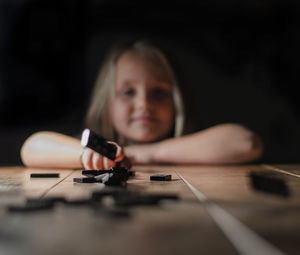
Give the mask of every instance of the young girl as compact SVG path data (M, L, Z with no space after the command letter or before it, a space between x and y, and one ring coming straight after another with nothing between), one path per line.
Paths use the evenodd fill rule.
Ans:
M258 159L262 153L262 143L257 135L241 125L235 124L222 124L192 134L182 135L184 123L184 111L181 97L174 73L163 53L150 43L141 41L133 43L122 44L114 47L108 55L100 72L95 86L86 120L86 126L103 137L118 144L117 160L114 162L88 148L83 148L78 139L52 132L40 132L29 137L25 142L21 150L21 157L24 164L33 167L55 167L97 169L106 169L115 165L117 161L121 161L125 158L129 158L132 163L178 163L217 164L249 162Z

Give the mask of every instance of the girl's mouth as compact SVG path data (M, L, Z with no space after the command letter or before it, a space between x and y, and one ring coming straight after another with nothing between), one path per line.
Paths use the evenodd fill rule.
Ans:
M155 118L151 116L140 116L133 118L134 123L135 122L148 124L146 123L152 123L156 121L156 118Z

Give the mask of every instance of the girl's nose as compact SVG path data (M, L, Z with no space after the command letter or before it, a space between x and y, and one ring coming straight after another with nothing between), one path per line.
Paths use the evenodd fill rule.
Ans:
M151 106L151 102L149 101L151 101L149 97L150 96L146 94L148 93L143 92L139 94L136 99L136 106L137 108L145 110L145 109L149 109Z

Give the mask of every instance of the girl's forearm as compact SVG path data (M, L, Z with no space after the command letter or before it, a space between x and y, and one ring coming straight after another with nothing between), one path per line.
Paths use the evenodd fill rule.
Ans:
M149 145L141 145L131 146L125 149L125 153L132 157L136 163L191 163L212 164L235 163L239 163L252 161L260 157L262 153L262 144L257 136L247 129L239 125L231 124L222 124L193 134L178 138L165 140L160 142Z
M66 136L58 133L52 132L38 132L27 139L21 149L21 158L24 165L31 167L45 167L49 168L53 167L70 168L81 168L82 166L81 159L82 147L79 140L72 137Z

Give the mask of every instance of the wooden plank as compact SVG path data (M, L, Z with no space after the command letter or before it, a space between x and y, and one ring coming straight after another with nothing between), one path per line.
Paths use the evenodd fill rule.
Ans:
M103 189L104 188L104 184L98 183L89 184L85 183L83 184L74 182L73 179L74 178L80 177L81 178L86 176L82 176L81 172L83 171L79 170L74 170L71 174L64 179L65 180L58 185L57 185L47 192L44 197L51 197L62 196L66 198L71 200L74 199L82 199L89 198L92 192L99 189Z
M159 206L149 206L130 208L131 218L109 218L102 213L85 206L79 207L60 205L55 207L53 211L22 215L7 215L1 231L3 235L11 236L14 242L5 242L4 246L0 246L0 253L9 253L36 254L82 254L100 252L104 254L184 254L236 254L235 250L209 216L204 208L171 168L167 166L143 166L135 168L136 174L135 178L128 181L128 189L144 192L169 193L177 193L182 199L178 202L169 202L163 203ZM70 199L89 197L92 190L104 188L102 184L83 184L73 183L73 178L81 176L81 171L74 171L66 179L47 191L46 197L62 195ZM168 182L150 182L150 175L157 173L171 173L174 181ZM22 224L15 224L16 221Z
M24 171L25 176L24 177L23 187L24 193L25 196L35 198L44 196L45 192L46 194L48 190L50 190L61 182L75 170L65 169L42 169L26 168ZM57 173L59 174L59 178L30 178L30 173Z
M0 198L1 196L0 204L0 214L3 213L3 208L1 205L6 206L12 203L24 203L25 198L35 198L42 197L49 190L56 185L73 172L73 170L49 169L38 169L19 167L2 167L0 170ZM59 178L30 178L30 173L53 173L53 172L61 174Z
M181 201L180 203L168 203L159 208L146 207L130 209L133 215L133 219L125 224L121 230L118 226L113 226L116 228L115 239L117 243L122 243L126 240L124 244L125 249L118 250L117 253L140 254L151 254L155 253L164 254L168 253L181 254L185 251L190 254L194 254L200 252L215 253L221 249L225 253L235 254L235 251L218 228L215 225L201 205L200 207L194 196L173 170L167 166L151 167L153 166L140 166L132 169L136 171L136 176L128 181L128 189L148 193L171 193L179 194ZM75 199L78 198L88 197L93 190L102 189L103 184L84 184L72 183L74 177L81 177L80 171L75 172L61 184L53 189L46 196L54 196L65 192L64 196ZM172 174L173 180L170 182L156 182L150 181L150 175L159 173ZM170 237L169 229L176 230L175 234ZM149 237L145 232L150 229L152 233ZM178 240L175 245L173 240ZM200 246L199 237L202 241ZM218 242L218 246L214 245ZM144 244L138 246L136 244ZM202 227L207 226L207 228Z
M248 176L251 171L275 171L261 166L201 166L158 165L154 166L135 166L136 177L128 182L128 189L150 192L166 193L173 192L178 193L183 200L179 203L165 203L158 207L142 207L130 209L132 217L121 219L110 218L88 207L67 207L62 205L49 212L41 212L25 215L3 215L0 219L0 254L40 254L60 254L69 252L75 254L98 252L114 254L162 254L171 253L175 254L224 253L236 254L235 250L212 220L203 206L196 201L195 197L176 174L175 170L180 173L212 201L287 254L297 254L299 249L300 211L300 192L299 179L276 171L276 174L285 178L291 190L292 196L287 199L252 190ZM64 178L51 183L54 180L30 180L29 173L36 170L17 168L5 169L0 174L2 194L15 193L20 193L22 197L29 196L33 197L62 195L69 199L84 198L89 197L93 190L103 188L103 184L81 184L73 183L73 177L81 177L81 171L62 170ZM157 173L169 173L173 175L173 182L150 182L150 175ZM295 166L284 166L284 169L290 169L298 170ZM4 236L8 236L10 241L2 240ZM15 196L11 195L8 200Z
M151 166L140 166L135 168L136 176L128 181L128 189L133 190L145 192L159 192L157 193L166 192L173 192L180 193L182 197L191 198L195 199L191 192L186 192L189 189L186 189L185 185L173 170L167 167L161 167L157 170ZM100 183L85 184L77 183L73 183L73 178L78 177L83 177L80 170L75 170L72 174L65 179L62 183L47 193L47 196L53 196L62 195L67 197L71 199L84 198L88 198L94 190L103 189L104 185ZM172 174L172 182L164 182L150 181L150 176L157 173ZM185 192L183 193L180 188L183 188Z
M300 184L299 179L279 173L277 174L286 178L293 195L288 199L256 191L251 188L250 181L248 176L251 170L260 171L274 171L258 166L190 166L188 167L176 166L175 169L210 200L216 203L248 227L273 244L289 254L297 254L300 247L299 242L298 235L300 228L299 212L300 206L299 198L300 192L299 188Z

